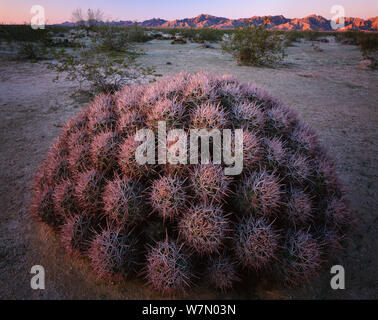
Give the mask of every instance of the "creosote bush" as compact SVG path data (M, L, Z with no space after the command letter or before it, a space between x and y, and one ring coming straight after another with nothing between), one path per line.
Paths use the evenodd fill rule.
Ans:
M58 73L54 81L58 80L60 76L64 76L66 80L77 82L79 85L78 91L84 90L84 85L87 85L90 94L109 93L113 93L121 89L126 85L140 80L147 77L156 75L153 67L143 67L135 61L142 53L131 46L127 32L121 29L113 31L113 27L104 27L102 32L103 36L98 39L98 43L92 43L87 46L83 44L73 50L62 49L53 53L54 61L48 64L48 68L53 70Z
M150 84L129 86L111 95L100 95L74 118L69 121L38 170L35 178L32 211L33 215L59 233L67 252L89 257L95 272L101 276L119 279L126 278L130 273L143 277L155 289L165 294L184 292L203 280L221 290L229 290L255 274L279 279L278 284L301 285L316 275L329 256L342 247L353 218L345 203L343 191L333 163L311 129L300 121L292 110L260 89L240 82L229 76L215 76L205 73L181 73ZM224 170L229 164L201 163L201 152L198 152L198 162L193 164L138 164L134 155L141 142L134 139L137 129L148 128L156 132L158 123L164 119L168 128L193 129L243 129L243 171L237 175L226 175ZM210 151L210 160L216 156Z
M248 26L236 28L229 39L225 41L222 47L223 50L232 54L237 60L240 65L271 65L283 60L285 56L284 45L284 37L278 34L277 32L268 30L266 24L258 26Z

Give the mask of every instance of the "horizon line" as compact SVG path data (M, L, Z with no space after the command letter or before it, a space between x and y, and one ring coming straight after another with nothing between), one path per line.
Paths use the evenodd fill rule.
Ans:
M129 21L136 22L138 23L156 19L156 20L160 19L168 22L171 21L190 19L196 18L202 16L209 16L218 18L222 18L230 20L234 20L247 19L255 17L283 17L287 19L303 19L308 17L313 16L321 17L327 20L332 20L320 15L315 13L307 15L302 17L298 17L290 18L282 14L257 15L245 17L235 18L230 18L223 16L217 16L212 14L206 13L201 13L195 16L191 17L171 19L167 19L159 17L154 17L142 20L134 19L128 19L124 20L120 19L115 19L101 20L99 21L106 22ZM366 18L362 18L354 16L346 16L343 18L352 18L356 19L367 20L371 19L378 18L378 15L377 15ZM48 19L45 20L47 21L46 25L54 25L66 23L76 23L69 20L67 20L60 22L48 23ZM21 23L7 22L0 22L0 25L8 24L15 25L23 25L29 23L25 21Z

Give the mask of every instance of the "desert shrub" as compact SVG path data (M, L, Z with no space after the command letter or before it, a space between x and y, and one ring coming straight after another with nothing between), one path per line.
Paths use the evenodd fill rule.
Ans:
M240 64L247 65L270 65L282 61L285 56L284 45L283 47L284 42L283 37L273 31L268 31L266 24L258 26L249 26L236 28L232 34L229 40L225 41L222 46L223 51L231 53L237 60Z
M285 38L286 38L285 42L285 46L292 46L294 42L295 43L298 42L305 37L304 33L296 30L291 30L293 31L288 31L284 33Z
M358 39L358 44L361 50L364 55L368 55L374 52L378 52L378 35L375 33L360 33Z
M338 32L334 33L335 39L340 42L344 44L357 45L359 46L362 52L366 52L367 53L375 51L377 51L378 47L378 35L375 33L371 33L360 31L347 31L343 32Z
M93 30L99 25L100 25L103 20L104 16L104 14L100 9L96 9L88 8L85 14L81 8L76 8L72 13L72 20L78 27L83 28L87 30L87 33L89 30Z
M45 49L42 45L41 43L24 42L20 44L18 52L18 57L21 59L36 61L44 58L46 54L46 50Z
M180 29L171 29L165 30L162 32L171 34L172 36L179 35L194 42L206 42L204 41L214 42L221 41L224 31L215 29L207 28L195 29L197 28L182 28Z
M199 29L196 38L200 41L205 41L216 42L221 40L223 35L223 32L220 30L215 29L203 28L204 29Z
M154 75L154 68L147 67L143 67L137 64L136 60L140 53L134 50L126 52L116 53L115 54L111 51L105 50L103 46L99 47L96 45L88 47L81 47L74 51L70 51L62 49L53 55L57 61L49 64L49 68L58 72L58 76L55 79L55 81L59 79L59 74L63 74L66 80L74 81L79 83L79 90L83 89L82 84L89 84L89 88L90 93L113 93L129 83L148 75ZM113 40L109 41L105 40L106 49L120 49L125 47L126 45Z
M51 43L51 37L54 31L55 33L55 28L51 26L46 26L45 29L32 29L30 25L24 24L26 25L0 25L0 40L5 40L11 46L13 41L17 50L17 58L24 60L28 60L35 61L47 58L49 58L48 49ZM65 27L64 30L68 30Z
M151 37L147 35L144 29L135 24L134 26L130 27L123 27L117 26L110 24L105 24L96 28L97 33L97 37L95 40L103 50L110 51L122 52L129 51L133 49L133 43L137 43L144 42L151 40Z
M23 41L27 42L44 41L46 38L48 33L51 28L49 27L42 29L32 29L29 23L22 25L0 25L0 39L10 41Z
M184 291L197 282L204 280L220 290L228 290L237 285L238 279L277 277L279 283L291 285L302 284L316 275L335 249L342 247L353 217L346 204L343 189L339 181L334 165L310 128L299 121L294 112L260 89L237 81L230 76L214 76L204 73L182 73L151 84L127 86L114 94L97 96L91 104L68 122L36 174L32 209L33 215L58 232L68 252L89 256L94 269L101 277L124 278L131 272L137 275L143 275L153 288L167 294ZM167 120L168 128L190 129L207 127L221 129L244 128L245 140L243 170L239 175L227 176L224 171L227 164L203 163L199 153L196 164L137 164L134 153L142 142L134 139L137 128L149 128L156 133L157 121Z
M160 28L154 30L156 30L157 31L174 36L178 33L182 32L180 31L186 32L190 30L195 30L193 29L186 29L170 28L158 29Z
M128 36L128 38L130 42L141 43L146 42L152 39L147 33L146 33L144 28L140 27L136 24L133 25L135 26L129 27L127 28Z
M315 41L324 34L321 33L321 32L311 30L307 30L305 31L301 31L302 34L305 39L311 41Z
M108 24L97 28L97 32L98 36L97 42L99 42L99 46L103 49L109 51L117 51L121 52L131 48L129 39L129 35L126 29L111 25L112 24Z
M378 68L378 37L377 33L369 33L361 31L349 31L347 32L337 32L335 36L337 41L341 42L343 44L356 45L360 48L363 58L371 61L369 68L376 69Z
M346 31L344 32L335 32L334 37L335 35L335 39L343 44L357 45L360 32L356 31Z
M184 29L179 29L175 30L175 32L171 35L179 34L184 38L189 39L193 39L197 37L198 33L198 29L192 28L182 28Z

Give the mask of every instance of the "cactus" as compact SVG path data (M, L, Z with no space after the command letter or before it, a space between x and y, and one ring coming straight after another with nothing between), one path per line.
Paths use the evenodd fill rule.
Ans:
M275 137L271 139L267 138L264 140L265 148L265 155L267 163L267 167L272 170L272 169L277 168L282 168L286 165L287 157L287 151L285 147L285 144L280 137Z
M312 130L300 121L292 110L264 91L251 85L241 83L229 76L215 76L205 73L181 73L154 83L128 86L111 95L101 95L66 124L36 173L31 208L33 215L58 233L67 252L90 257L94 271L102 277L123 279L144 265L145 277L153 288L167 294L184 291L203 276L214 287L224 291L236 286L238 279L246 279L257 272L262 277L272 272L280 278L282 284L303 284L316 274L329 256L342 247L354 218L345 201L345 192L336 173L334 164ZM138 164L135 153L142 142L133 139L138 129L150 129L157 136L158 121L166 121L167 129L184 129L231 130L231 157L235 152L236 129L243 129L243 170L239 175L227 176L225 169L230 163L217 162L215 153L210 150L208 162L200 158L202 145L198 144L198 156L190 157L190 164L159 163L155 153L155 163ZM155 147L164 140L155 141ZM210 146L217 142L212 138ZM169 141L167 147L175 142Z
M236 269L235 263L232 262L230 256L218 256L218 257L210 259L209 264L207 270L210 283L215 286L215 288L219 289L224 292L228 290L232 289L234 283L240 280L237 274Z
M128 232L121 228L116 229L109 227L95 235L88 251L88 255L91 260L91 264L100 277L125 276L134 271L134 267L136 263L136 245L137 247L136 239L132 236L131 232Z
M62 226L61 231L61 239L64 247L68 253L73 254L77 254L84 253L88 250L94 231L94 227L96 227L96 218L87 215L85 216L78 215L67 218L66 223Z
M282 271L284 274L284 280L290 285L295 285L299 283L308 282L311 277L315 276L322 261L321 258L321 246L309 233L303 230L293 232L289 232L286 239L284 257L282 257Z
M205 202L213 201L218 202L227 195L229 191L228 187L230 183L230 178L224 174L222 167L215 165L198 165L191 169L190 176L191 188L197 197Z
M312 203L310 198L304 191L298 190L293 190L290 196L290 199L287 204L287 216L290 221L293 225L304 225L309 222L312 217Z
M261 218L256 219L252 217L244 217L237 225L235 236L235 253L241 266L245 268L252 268L256 270L262 269L274 260L276 256L276 252L278 248L278 233L273 229L272 224L269 224Z
M128 225L135 225L147 218L146 207L142 199L143 187L137 182L126 177L122 179L117 175L115 178L106 185L103 195L104 209L105 214L109 221L113 222L117 225L121 226Z
M66 180L57 186L54 193L54 204L55 212L61 216L63 221L67 215L76 215L79 210L79 206L77 198L75 192L75 183L71 180Z
M92 143L90 153L92 160L92 162L98 171L106 172L110 169L113 169L114 166L117 165L117 160L119 145L119 137L115 136L112 132L105 132L95 136Z
M221 129L226 126L228 121L224 111L221 109L219 104L217 105L206 103L208 104L203 104L197 107L194 112L192 116L192 123L194 128L202 129L203 128Z
M34 197L31 206L31 211L34 216L54 229L56 229L60 227L64 221L61 215L57 213L54 209L54 202L53 193L52 189L48 189L44 190L35 190Z
M172 219L183 211L186 203L186 194L185 194L183 181L176 177L168 176L164 176L159 179L154 181L152 185L151 196L151 205L158 213L163 219Z
M270 173L264 170L256 171L243 180L237 191L241 196L239 199L243 208L247 213L250 209L258 214L270 215L278 211L281 207L281 186L274 172Z
M77 195L78 200L81 207L86 213L91 214L95 214L102 205L102 201L101 197L105 181L103 175L99 172L94 169L86 171L80 174L77 179L77 183L75 187L75 191Z
M179 221L179 228L182 238L188 245L188 246L201 254L218 252L227 232L228 222L220 208L216 206L208 205L195 205L190 208Z
M147 262L145 272L148 282L157 290L167 294L171 294L180 291L184 291L190 284L191 273L189 264L187 260L187 256L182 252L181 248L175 242L166 240L164 241L158 242L155 246L151 247L147 254L146 260Z
M232 111L232 120L235 124L235 126L243 127L247 129L253 130L254 129L258 129L264 126L266 119L258 104L254 103L241 103L233 106Z

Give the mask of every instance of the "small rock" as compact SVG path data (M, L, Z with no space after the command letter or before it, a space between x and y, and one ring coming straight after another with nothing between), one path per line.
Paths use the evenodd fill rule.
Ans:
M200 48L214 49L214 47L208 43L205 43L201 44Z
M318 46L314 44L311 45L315 51L320 52L322 52L325 51Z
M341 43L345 45L358 45L358 43L356 39L352 38L346 38L348 39L343 39Z
M179 39L175 38L177 39L172 40L171 44L185 44L188 42L184 39Z
M364 70L372 69L376 69L377 68L377 64L373 59L367 58L359 62L358 68Z

